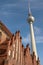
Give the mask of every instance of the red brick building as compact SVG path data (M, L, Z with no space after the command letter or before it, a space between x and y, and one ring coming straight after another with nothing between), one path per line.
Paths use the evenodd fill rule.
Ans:
M20 31L16 31L15 35L12 34L0 20L0 65L40 65L39 57L37 61L36 62L36 57L34 51L32 55L30 52L30 49L28 44L27 43L26 48L23 46L22 41L22 37L20 35Z

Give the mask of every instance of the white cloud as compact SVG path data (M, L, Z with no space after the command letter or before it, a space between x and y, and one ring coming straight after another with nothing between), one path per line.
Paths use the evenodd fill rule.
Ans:
M15 3L11 3L3 5L6 7L10 7L17 6L17 4Z
M9 16L10 15L18 15L18 13L10 12L5 11L1 11L0 14L1 15Z
M41 32L41 29L37 27L35 27L35 35L36 33L35 37L36 43L43 43L43 36L41 35L39 34L41 34L40 30ZM32 43L31 42L30 34L27 34L27 36L22 38L22 42L26 44L28 43ZM40 33L39 33L39 32L40 32Z
M43 43L43 36L36 36L36 43Z
M35 35L39 35L41 33L41 29L38 27L34 27L34 29Z
M28 35L27 36L22 38L22 42L26 44L29 43L30 43L30 34Z
M15 11L19 10L22 11L22 10L26 11L28 9L28 1L29 0L23 0L24 2L21 2L20 1L16 3L6 3L8 4L5 3L0 6L0 14L6 15L18 13ZM30 0L31 2L30 1L31 8L35 10L35 9L37 10L41 9L39 10L43 9L43 2L40 2L36 0ZM25 1L27 1L26 3ZM13 13L14 12L16 13ZM21 1L22 1L22 0L21 0Z
M34 1L34 5L32 2L31 7L33 9L34 9L38 10L43 9L43 2L37 2L35 3Z

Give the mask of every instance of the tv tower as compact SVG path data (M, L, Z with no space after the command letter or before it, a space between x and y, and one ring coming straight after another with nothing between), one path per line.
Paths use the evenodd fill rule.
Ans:
M38 57L36 47L35 37L34 34L33 23L35 19L32 15L30 8L30 2L29 4L29 13L28 18L28 22L30 26L30 30L31 40L32 50L32 54L34 51L36 58L37 61L38 59Z

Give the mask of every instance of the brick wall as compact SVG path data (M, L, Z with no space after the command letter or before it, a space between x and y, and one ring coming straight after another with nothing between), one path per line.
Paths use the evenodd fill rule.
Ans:
M1 58L1 56L0 56L0 65L40 65L39 59L36 61L36 57L34 51L33 54L30 53L30 48L29 48L29 45L27 43L26 48L23 46L23 44L22 44L22 39L20 35L20 31L17 31L15 34L15 35L12 35L12 38L10 40L6 40L4 43L6 43L7 46L6 48L8 49L6 51L7 53L6 53L6 58L4 54L4 62L2 58L3 58L3 55L2 58ZM6 41L9 41L6 43ZM3 47L3 49L5 48ZM3 45L4 46L4 44ZM0 46L1 47L1 45ZM8 44L8 45L7 44ZM2 59L2 60L1 59Z

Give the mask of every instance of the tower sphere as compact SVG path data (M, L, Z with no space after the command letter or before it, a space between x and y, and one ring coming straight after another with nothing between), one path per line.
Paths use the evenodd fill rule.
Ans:
M29 22L34 22L35 18L31 15L28 17L28 22L31 23Z

